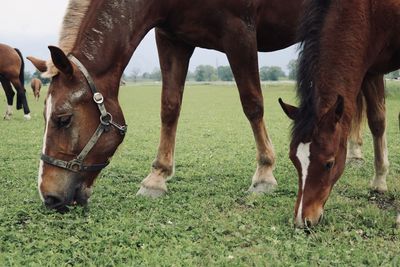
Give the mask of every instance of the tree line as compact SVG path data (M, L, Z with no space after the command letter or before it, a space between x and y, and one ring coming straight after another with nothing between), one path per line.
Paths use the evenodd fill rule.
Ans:
M209 65L199 65L193 72L189 71L186 79L190 81L206 82L215 81L234 81L234 76L230 66L220 66L216 67ZM288 70L288 75L283 71L281 67L275 66L264 66L259 69L260 79L262 81L277 81L282 79L295 80L297 71L297 60L291 60L287 66ZM147 72L141 73L139 68L133 68L128 75L125 72L121 80L133 82L142 81L161 81L162 78L160 69L156 68L151 72ZM41 80L43 84L49 84L50 79L40 77L40 72L36 71L33 74L28 71L25 71L25 79L27 83L33 78L37 78Z
M189 71L186 79L190 81L206 82L215 81L234 81L234 76L230 66L220 66L216 67L209 65L199 65L193 72ZM260 77L260 81L277 81L282 79L295 80L297 71L297 60L291 60L287 66L288 70L288 75L283 71L281 67L275 66L264 66L259 69ZM160 69L156 68L151 72L145 72L140 75L140 69L134 67L128 75L124 75L122 79L133 82L142 81L161 81L162 78Z

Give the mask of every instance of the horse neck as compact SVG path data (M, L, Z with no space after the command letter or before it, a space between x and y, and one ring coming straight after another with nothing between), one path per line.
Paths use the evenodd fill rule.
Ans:
M335 102L339 94L343 96L345 100L345 115L343 120L343 124L348 127L351 122L351 114L353 114L356 107L356 99L360 91L363 80L371 64L373 59L380 49L375 46L377 42L371 42L372 34L369 21L370 17L368 1L357 1L360 3L355 3L355 1L342 1L344 6L332 5L325 19L324 25L321 32L319 54L314 83L318 114L324 114ZM351 9L350 5L359 5Z
M118 88L120 78L133 53L147 32L157 24L162 19L163 11L162 3L154 4L155 0L142 0L130 1L126 0L116 1L104 1L92 1L86 14L81 24L76 42L71 52L79 58L89 71L95 80L100 80L103 85L109 88Z

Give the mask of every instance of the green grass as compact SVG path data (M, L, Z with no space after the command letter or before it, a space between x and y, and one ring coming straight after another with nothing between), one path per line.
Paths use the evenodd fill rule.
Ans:
M278 96L290 103L295 103L293 84L287 83L263 84L267 124L277 155L276 177L280 186L272 195L248 196L246 192L255 168L255 146L250 127L242 112L237 91L234 85L227 84L209 85L190 84L186 88L183 107L178 129L176 152L176 174L168 184L169 192L166 197L156 200L135 197L140 181L147 175L156 153L159 137L160 84L121 87L121 101L129 128L126 138L110 165L98 178L89 208L73 208L69 213L62 215L45 209L40 202L36 187L38 159L41 148L43 131L43 98L37 103L29 94L33 117L31 121L23 121L21 112L15 112L13 121L0 121L0 266L17 265L52 266L81 265L88 266L139 265L156 266L329 266L367 265L400 266L400 231L393 227L400 198L400 137L397 120L400 104L400 98L388 97L388 138L391 168L388 179L389 191L386 195L374 195L367 188L373 173L373 156L371 135L365 132L365 164L361 166L349 166L335 187L326 206L324 223L309 232L293 228L293 207L297 191L297 174L288 157L290 123L281 110L277 102ZM1 111L5 106L5 96L0 94Z

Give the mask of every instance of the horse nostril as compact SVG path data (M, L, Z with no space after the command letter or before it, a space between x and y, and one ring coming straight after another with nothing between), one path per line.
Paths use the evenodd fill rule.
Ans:
M44 197L44 203L46 207L51 208L57 208L63 205L63 200L60 198L56 196L49 195Z

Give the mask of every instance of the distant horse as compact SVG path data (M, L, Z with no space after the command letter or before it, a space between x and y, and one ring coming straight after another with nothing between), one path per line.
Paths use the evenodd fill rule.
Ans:
M368 1L308 0L299 33L303 41L298 74L298 94L300 101L300 108L284 104L281 100L281 105L288 116L294 120L290 150L290 157L299 174L299 188L295 211L295 223L299 227L316 225L322 217L324 206L334 185L343 172L346 158L346 144L352 118L360 109L357 99L363 94L366 100L368 123L373 136L375 156L375 175L371 183L372 189L381 192L387 191L386 177L389 169L385 124L385 100L383 74L398 69L400 65L400 38L398 34L400 19L398 15L399 1Z
M303 0L265 0L261 1L221 0L191 0L160 1L150 0L124 1L109 1L71 0L66 14L60 39L60 48L50 47L52 61L47 62L30 57L33 64L48 77L53 77L46 100L45 115L46 125L38 178L39 192L47 207L60 209L74 202L82 204L89 198L92 185L100 170L105 167L118 146L122 142L126 128L124 118L118 102L118 89L122 73L136 48L149 30L156 27L156 38L163 79L161 109L161 132L158 152L150 173L142 182L138 195L158 197L167 193L166 180L173 175L175 138L188 64L196 46L225 52L231 65L239 91L243 110L250 123L256 143L257 153L257 166L249 192L270 192L277 184L273 172L275 157L263 120L264 109L258 69L257 51L275 51L296 43L295 34Z
M32 89L36 100L38 101L40 96L40 91L42 84L42 82L37 78L33 78L31 81L31 87Z
M10 119L12 114L12 108L14 96L15 94L12 88L12 84L17 92L17 110L24 108L24 119L30 119L30 112L27 101L25 92L24 83L24 61L21 52L17 49L4 44L0 44L0 81L5 92L7 100L8 106L5 112L4 119Z

